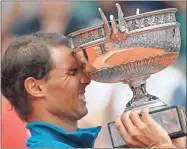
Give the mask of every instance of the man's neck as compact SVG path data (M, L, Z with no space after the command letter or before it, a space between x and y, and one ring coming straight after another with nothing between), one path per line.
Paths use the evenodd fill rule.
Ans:
M53 124L62 128L68 132L72 132L76 131L77 127L77 120L72 120L67 118L63 118L63 119L53 115L53 114L46 112L45 113L45 114L41 116L37 115L33 115L29 117L28 122L40 121L49 123Z

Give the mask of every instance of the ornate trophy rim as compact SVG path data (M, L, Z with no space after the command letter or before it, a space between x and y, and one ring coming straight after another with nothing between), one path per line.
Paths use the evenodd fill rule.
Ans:
M129 17L125 17L123 18L127 21L141 18L155 15L166 13L174 13L178 10L175 8L166 8L168 9L164 9L152 11L147 12L136 15L128 16ZM68 36L75 36L79 34L81 34L85 32L90 31L90 30L99 28L103 26L103 23L98 25L88 27L83 29L78 30L69 34ZM116 19L116 23L118 20L120 19ZM108 21L108 23L111 23L111 21Z
M93 26L76 31L68 35L70 42L71 47L73 51L76 51L86 47L90 47L100 45L100 44L112 41L112 42L116 42L113 37L113 35L117 35L119 36L115 38L120 39L119 35L123 35L121 40L124 40L128 38L128 36L132 36L135 34L140 34L143 32L149 32L157 30L161 30L173 26L177 26L181 25L177 22L176 23L175 14L177 10L176 8L170 8L147 12L126 17L124 17L123 13L120 8L117 7L118 3L116 6L118 9L118 19L114 19L114 16L110 16L110 21L107 21L107 20L104 14L101 9L99 9L102 19L104 23L99 25ZM117 29L118 30L120 31L118 31L114 30Z

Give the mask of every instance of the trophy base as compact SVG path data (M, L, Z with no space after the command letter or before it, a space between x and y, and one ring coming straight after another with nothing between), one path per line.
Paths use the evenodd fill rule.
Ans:
M167 106L165 103L158 98L154 99L156 100L148 101L150 100L146 101L144 99L136 101L135 101L129 106L127 106L124 112L124 113L128 111L133 110L145 108L149 108L150 113L152 111L153 111L164 108L168 107Z
M166 107L164 109L162 105L162 108L152 109L150 110L150 114L152 118L164 128L168 133L171 139L174 139L182 137L187 135L186 120L186 116L184 111L183 108L182 108L178 106ZM128 147L127 145L118 132L115 126L115 122L110 122L109 124L108 122L108 127L113 148L117 148ZM129 109L127 110L125 110L125 112L129 110L131 110Z

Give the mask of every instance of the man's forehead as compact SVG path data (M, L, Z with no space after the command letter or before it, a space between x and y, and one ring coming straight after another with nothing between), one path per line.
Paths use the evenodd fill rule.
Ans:
M71 66L72 64L76 64L77 62L74 56L73 55L72 50L69 48L65 46L61 46L59 47L53 48L51 51L51 55L54 62L54 63L58 64L59 63L65 64L67 66Z
M72 53L71 49L65 46L61 46L59 47L52 47L50 51L51 51L51 54L53 58L57 59L61 57L65 57L64 58L68 57L72 55Z

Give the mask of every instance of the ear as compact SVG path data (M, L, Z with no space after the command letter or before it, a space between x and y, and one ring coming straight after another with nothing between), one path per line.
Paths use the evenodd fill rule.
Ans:
M40 85L40 84L39 80L36 79L32 77L30 77L26 79L24 83L24 86L28 94L29 94L34 97L39 98L44 97L44 93Z

